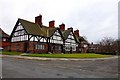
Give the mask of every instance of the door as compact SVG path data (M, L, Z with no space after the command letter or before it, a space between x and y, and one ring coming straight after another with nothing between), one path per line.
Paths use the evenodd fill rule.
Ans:
M26 42L25 41L24 48L24 52L27 52L28 43Z

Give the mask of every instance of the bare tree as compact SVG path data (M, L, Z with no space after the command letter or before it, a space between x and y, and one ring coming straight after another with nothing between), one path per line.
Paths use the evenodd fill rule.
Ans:
M116 49L119 54L120 52L120 39L117 39L114 43L114 49Z
M100 41L99 42L98 50L96 52L109 53L114 53L119 52L118 47L119 49L118 45L118 41L120 40L116 40L110 37L105 37Z

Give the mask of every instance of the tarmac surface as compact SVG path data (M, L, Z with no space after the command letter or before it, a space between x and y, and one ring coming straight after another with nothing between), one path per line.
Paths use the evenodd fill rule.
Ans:
M92 61L97 60L101 60L114 59L118 59L118 56L114 56L103 58L52 58L38 57L30 57L26 56L14 55L0 55L0 57L10 57L15 58L24 59L37 60L53 60L51 61L55 60L56 62L56 60L63 61L85 61L94 60Z
M65 59L59 60L48 60L50 59L41 60L41 58L39 59L35 59L24 57L25 58L18 56L3 56L2 61L2 77L5 78L118 78L118 58L114 56L114 57L102 59L88 59L70 60Z

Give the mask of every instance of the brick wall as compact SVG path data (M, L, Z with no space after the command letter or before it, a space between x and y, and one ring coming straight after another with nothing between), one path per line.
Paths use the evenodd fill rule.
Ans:
M38 44L37 42L33 42L31 41L27 43L27 52L32 53L47 53L48 49L48 44L46 43L42 43L45 47L45 49L44 50L40 49L36 49L35 47L37 43ZM11 51L15 51L24 52L25 50L25 43L27 42L12 42L11 45Z
M12 42L11 45L11 51L17 51L24 52L24 46L25 42Z
M36 44L39 44L36 42L31 42L33 41L29 42L29 49L28 49L30 53L47 53L48 51L48 44L47 43L43 43L41 44L45 46L43 51L43 49L37 49L35 48Z
M24 52L24 51L27 52L32 53L48 53L48 44L46 43L41 43L30 41L28 43L26 42L24 41L22 42L12 42L11 45L11 51L15 51ZM61 46L63 45L59 45L55 44L56 45L50 44L49 48L51 48L50 51L52 53L62 53L62 51ZM44 49L36 49L36 44L40 44L44 45ZM26 51L25 50L25 45L26 45L25 43L27 43L27 46L27 47ZM54 47L54 48L53 49L53 47ZM59 50L59 48L60 48L60 49Z
M63 45L55 44L50 44L50 49L51 47L50 52L53 53L62 53L62 51L61 46ZM59 48L60 48L60 49L59 50Z

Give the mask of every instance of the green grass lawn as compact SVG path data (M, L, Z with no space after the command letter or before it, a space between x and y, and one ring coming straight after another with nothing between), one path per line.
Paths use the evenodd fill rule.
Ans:
M7 51L3 51L1 52L0 53L2 53L4 55L19 55L23 53L19 52L11 52Z
M27 53L29 54L24 54L21 52L13 52L5 51L0 52L4 55L19 55L23 56L36 57L41 57L54 58L100 58L109 57L112 55L106 55L91 53L81 53L67 54L35 54Z
M79 53L75 54L27 54L22 56L38 57L42 57L53 58L99 58L110 57L112 55L105 55L97 54L91 53L93 54L89 53L84 53L78 54Z

